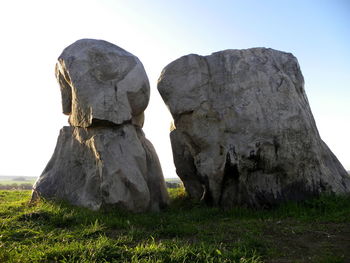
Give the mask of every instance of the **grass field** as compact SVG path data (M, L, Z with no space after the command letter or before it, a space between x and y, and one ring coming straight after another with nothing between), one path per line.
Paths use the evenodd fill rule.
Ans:
M350 197L325 196L302 204L291 203L269 211L258 211L239 208L226 211L216 208L210 208L188 200L182 188L170 190L172 202L169 208L160 213L131 214L123 211L113 211L93 212L86 209L74 207L64 203L41 201L33 205L29 205L30 191L0 191L0 262L236 262L247 263L270 262L304 262L331 263L350 262Z

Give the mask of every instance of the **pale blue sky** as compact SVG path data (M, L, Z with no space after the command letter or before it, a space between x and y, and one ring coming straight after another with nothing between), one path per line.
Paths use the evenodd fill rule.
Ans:
M148 138L153 142L159 154L165 177L175 177L168 134L171 118L156 89L156 83L162 69L175 58L192 53L206 55L224 49L238 49L256 47L268 47L293 53L298 59L305 79L305 87L321 136L344 165L350 171L350 142L349 138L350 124L350 0L337 0L271 1L267 0L217 1L162 1L63 0L59 1L43 0L13 0L0 2L1 41L0 46L2 61L0 67L1 77L0 117L2 125L0 131L0 174L39 176L53 152L60 127L67 124L67 117L61 113L59 88L53 75L56 59L65 47L80 38L91 38L104 39L118 45L139 57L146 69L151 83L151 101L146 113L146 121L144 129Z

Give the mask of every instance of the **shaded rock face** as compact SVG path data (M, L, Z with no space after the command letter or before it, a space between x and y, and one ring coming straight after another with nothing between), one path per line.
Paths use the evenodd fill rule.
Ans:
M300 200L317 195L322 192L343 193L350 191L350 178L340 163L320 137L315 124L304 89L304 81L296 58L291 54L264 48L255 48L244 50L228 50L215 53L209 56L190 55L179 58L166 67L159 78L158 89L173 116L176 128L170 135L177 174L183 181L187 191L194 199L203 199L208 203L225 207L240 205L259 207L270 206L288 200Z
M69 122L71 126L63 127L60 132L54 154L34 186L33 199L39 196L55 199L66 200L75 205L82 206L95 210L108 206L123 208L133 212L156 211L166 206L168 202L168 196L160 164L154 146L146 139L142 130L143 122L143 112L149 101L149 85L147 77L142 65L138 58L113 44L101 40L83 39L74 43L63 51L56 66L56 75L61 88L63 112L69 115Z

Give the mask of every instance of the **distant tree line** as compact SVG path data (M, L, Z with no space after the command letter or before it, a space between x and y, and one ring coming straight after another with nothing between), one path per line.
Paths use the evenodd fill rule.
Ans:
M169 188L179 188L183 186L182 182L166 182L166 187Z
M0 184L0 190L32 190L33 184L29 183L19 183L21 184L15 183L11 183L13 184L3 184L5 185ZM166 182L167 189L168 188L178 188L183 186L184 185L180 182Z
M12 183L14 184L10 184L2 185L0 183L0 190L32 190L32 188L33 184L29 183L20 183L22 184Z
M25 181L28 179L24 177L16 177L11 180L16 181Z

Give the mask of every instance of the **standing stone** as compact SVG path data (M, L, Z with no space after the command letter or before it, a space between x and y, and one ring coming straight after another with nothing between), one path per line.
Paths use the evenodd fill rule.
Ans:
M123 208L133 212L156 211L166 206L169 201L164 179L158 157L152 144L146 139L142 129L144 118L143 113L148 104L150 91L148 79L143 67L138 58L124 50L103 40L82 39L67 47L59 57L56 67L56 76L61 88L63 112L68 115L70 125L61 129L54 154L34 186L33 199L39 196L53 199L66 200L75 205L82 206L95 210L108 206Z
M288 200L303 200L323 192L342 194L350 191L350 177L337 159L320 137L304 90L304 81L297 60L292 54L264 48L254 48L245 50L227 50L215 53L209 56L189 55L179 58L168 65L162 72L158 82L158 90L173 116L176 128L170 134L176 170L190 196L196 199L203 199L208 203L225 207L240 205L259 207L269 206Z

